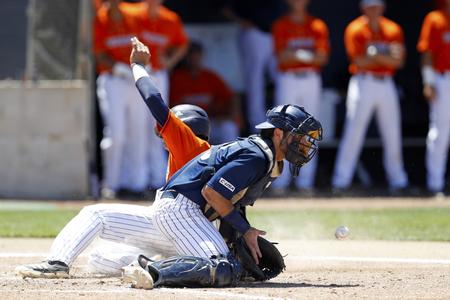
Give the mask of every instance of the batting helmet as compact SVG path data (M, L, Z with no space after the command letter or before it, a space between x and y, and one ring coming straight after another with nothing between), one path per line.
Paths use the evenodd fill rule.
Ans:
M209 137L210 129L210 121L206 111L199 107L194 105L188 104L183 104L172 107L171 110L178 118L191 128L192 131L199 137L207 141L208 141Z
M267 121L256 126L257 129L265 129L278 128L289 133L285 138L291 135L293 136L292 140L288 146L288 148L285 159L290 162L291 168L291 172L296 176L301 166L305 164L313 158L317 151L317 141L322 140L322 127L320 123L302 107L295 105L286 104L277 106L269 110L266 115Z

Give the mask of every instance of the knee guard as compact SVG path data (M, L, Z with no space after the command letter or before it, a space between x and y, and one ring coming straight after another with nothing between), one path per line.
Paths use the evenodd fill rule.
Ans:
M155 262L153 262L140 255L138 260L141 266L150 273L154 281L154 287L162 286L171 287L217 287L234 286L239 282L241 274L241 266L231 253L226 257L221 256L217 257L214 256L209 259L190 256L178 256Z

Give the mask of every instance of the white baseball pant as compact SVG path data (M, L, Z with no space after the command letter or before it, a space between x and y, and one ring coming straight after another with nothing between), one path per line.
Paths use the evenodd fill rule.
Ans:
M121 187L137 191L141 191L147 187L148 167L146 156L148 149L148 138L153 132L149 127L150 117L148 111L139 94L132 79L123 78L109 74L103 74L99 76L97 83L97 91L100 109L105 124L104 133L104 137L101 143L101 147L103 151L104 183L105 187L115 190ZM128 178L126 182L121 181L124 177Z
M266 106L265 83L265 72L267 70L274 80L276 77L276 61L273 52L273 44L271 34L262 31L256 28L242 28L239 37L239 43L242 60L245 82L247 105L247 118L250 127L249 129L253 134L257 131L254 127L258 124L265 121Z
M394 82L390 76L383 79L379 79L369 74L359 74L351 77L349 84L346 106L347 105L346 119L343 136L338 151L332 182L333 187L338 188L345 188L349 187L352 181L356 164L362 148L365 135L374 110L375 112L379 130L384 149L383 158L384 165L387 175L387 180L391 188L402 188L408 185L408 179L403 164L401 141L401 127L399 102Z
M121 243L138 248L151 253L160 253L165 256L180 255L188 255L209 258L213 255L227 255L229 251L227 246L217 229L203 214L199 206L180 194L175 199L169 198L160 198L159 193L152 207L145 207L137 205L115 204L100 204L88 206L82 209L79 214L70 221L57 236L52 245L48 259L61 261L71 266L80 253L98 236L102 239ZM112 269L125 266L128 261L122 261L110 266Z
M320 99L322 88L322 83L320 74L313 71L307 71L300 73L288 72L280 73L277 82L275 100L275 105L288 104L294 104L305 107L306 111L314 116L318 115L320 107ZM308 189L314 187L315 175L318 161L316 155L311 161L301 168L300 173L295 182L296 187L300 189ZM272 183L272 187L277 189L288 187L292 179L289 168L285 167L280 177ZM288 161L284 164L288 166Z
M450 71L444 74L436 76L436 97L433 102L430 103L430 113L429 117L430 121L427 139L426 161L427 175L427 185L429 190L436 192L442 191L445 186L445 175L450 134Z

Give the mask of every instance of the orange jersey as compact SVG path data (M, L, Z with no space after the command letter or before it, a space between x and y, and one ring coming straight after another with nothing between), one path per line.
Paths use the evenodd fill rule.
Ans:
M379 22L380 28L378 32L374 32L369 26L366 16L361 16L350 23L346 28L344 41L348 56L353 61L355 58L366 55L368 46L375 46L379 53L386 54L390 52L390 47L393 43L397 43L403 44L404 41L403 32L400 26L385 17L381 17ZM383 66L379 66L364 68L360 68L353 62L349 65L349 69L352 74L363 72L369 72L384 75L394 75L395 69Z
M423 24L419 40L417 47L419 52L430 52L432 56L434 69L440 72L450 71L450 16L446 11L438 10L439 11L434 11L428 14L425 19Z
M104 3L97 12L94 22L94 54L105 53L113 60L124 63L129 64L129 58L131 51L131 38L137 34L137 20L130 13L129 7L121 4L120 3L119 8L122 14L122 20L117 22L111 19L109 12L109 3ZM108 71L110 70L107 66L97 65L97 72Z
M147 4L144 1L143 3L133 4L127 4L132 7L133 14L135 14L139 21L139 39L149 48L151 55L150 61L152 69L156 71L164 68L162 61L168 50L173 47L184 46L188 44L188 38L184 30L181 20L177 14L161 5L159 6L156 17L150 17Z
M294 22L289 15L286 15L277 20L272 27L272 33L274 41L275 49L276 54L280 54L285 50L297 50L302 49L314 52L322 52L328 54L330 50L329 48L328 29L325 23L321 20L312 16L308 16L305 23L301 24ZM286 62L278 64L281 71L295 70L310 69L319 70L320 66L299 62Z
M209 143L197 137L191 129L170 111L167 121L162 128L158 126L159 132L164 140L169 153L168 162L168 166L166 176L166 180L170 179L172 175L176 172L192 159L201 153L207 150L211 147Z
M233 94L232 92L223 80L214 72L204 69L200 71L201 72L194 77L187 69L180 69L175 71L174 71L171 77L170 103L172 107L179 104L191 104L196 105L204 109L210 117L223 116L229 114L233 106L231 102Z

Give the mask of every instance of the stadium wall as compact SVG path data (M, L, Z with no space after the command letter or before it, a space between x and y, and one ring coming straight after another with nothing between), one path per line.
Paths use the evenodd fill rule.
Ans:
M0 81L0 197L23 198L85 198L89 193L88 175L89 112L89 85L84 81L45 81L24 83L19 81Z

